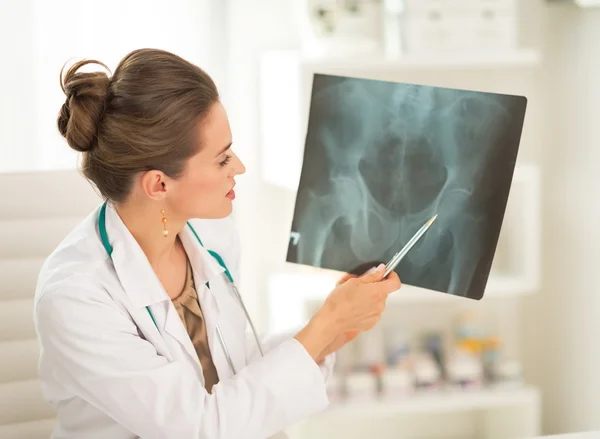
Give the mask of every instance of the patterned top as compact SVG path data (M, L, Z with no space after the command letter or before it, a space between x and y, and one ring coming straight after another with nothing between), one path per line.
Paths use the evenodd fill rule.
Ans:
M202 367L205 383L206 390L211 393L212 388L219 380L217 371L213 362L208 343L205 321L198 299L198 297L193 278L193 274L189 260L186 269L186 279L184 287L181 294L172 301L187 331L194 346Z

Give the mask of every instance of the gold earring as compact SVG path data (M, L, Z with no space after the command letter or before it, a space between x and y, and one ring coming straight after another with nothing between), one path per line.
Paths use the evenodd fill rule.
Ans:
M163 236L166 237L168 236L167 221L168 221L165 214L165 210L163 209L161 209L162 218L161 220L163 224Z

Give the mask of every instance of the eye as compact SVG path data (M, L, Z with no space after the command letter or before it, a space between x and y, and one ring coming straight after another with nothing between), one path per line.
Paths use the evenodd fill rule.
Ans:
M222 167L228 164L231 158L231 156L230 155L226 155L224 160L223 160L218 164Z

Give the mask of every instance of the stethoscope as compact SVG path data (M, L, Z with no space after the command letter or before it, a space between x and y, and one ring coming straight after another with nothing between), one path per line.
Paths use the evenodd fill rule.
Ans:
M264 354L259 337L237 287L229 270L221 256L216 252L211 250L207 250L216 260L223 269L225 274L230 282L234 293L243 310L252 330L258 348L261 355L264 356ZM106 226L106 201L101 208L98 217L98 224L100 236L103 246L111 258L113 249L109 241ZM218 323L216 329L217 335L231 370L234 375L237 373L231 356L228 350ZM187 225L201 246L204 247L200 238L191 224L187 221ZM156 328L160 333L160 330L149 306L145 307ZM205 286L209 287L208 281Z

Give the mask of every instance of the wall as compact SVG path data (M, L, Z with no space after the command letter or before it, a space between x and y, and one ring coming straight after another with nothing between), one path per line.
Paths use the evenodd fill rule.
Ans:
M598 262L600 258L600 234L597 225L600 221L600 206L597 195L600 191L598 168L600 161L600 125L597 119L600 112L600 49L596 45L600 38L600 9L580 10L572 6L550 6L546 28L545 67L542 79L546 93L547 135L541 159L544 173L543 230L544 259L543 293L527 300L523 312L528 377L543 388L543 424L546 432L555 433L600 428L600 344L597 337L600 332L600 294L598 290Z
M233 147L247 167L247 173L237 179L238 183L235 215L237 215L242 244L242 254L243 262L240 282L250 313L255 317L257 329L265 331L267 327L267 307L263 294L266 289L266 267L283 257L278 248L273 248L269 239L273 225L278 219L270 214L273 204L287 210L290 206L279 192L263 184L260 179L259 154L258 83L259 56L265 48L289 48L298 45L298 37L295 31L291 3L278 0L229 0L228 5L229 47L228 51L230 71L227 90L224 100L229 114L233 132Z
M114 72L119 60L130 51L142 47L151 47L170 50L208 69L221 86L224 82L225 64L221 61L223 57L225 29L220 15L223 2L219 0L173 0L167 5L159 0L131 0L125 3L115 0L103 0L100 4L91 0L1 0L0 5L0 48L7 67L0 70L0 82L5 85L0 106L0 172L74 168L78 156L68 147L56 129L56 117L65 97L59 86L59 74L63 64L84 58L101 60ZM94 17L87 20L80 17Z
M21 168L25 167L27 158L31 152L35 136L34 132L28 128L31 122L30 104L34 99L34 90L32 86L34 78L32 58L33 54L33 23L31 19L33 12L33 4L31 0L18 1L0 1L0 48L3 58L2 69L0 69L0 83L6 85L0 100L0 171L7 169ZM5 68L4 60L8 60L11 68Z
M294 204L294 196L288 191L268 185L261 181L259 156L261 147L260 140L258 109L258 70L260 55L266 49L297 48L300 42L295 26L293 1L261 0L250 2L239 0L230 0L228 4L229 32L229 60L230 72L225 100L230 115L234 137L234 148L247 166L247 174L239 178L238 195L236 202L236 211L243 242L243 264L242 280L248 303L262 329L266 329L267 305L261 296L266 290L266 273L274 267L282 265L281 261L285 258L286 240ZM472 74L466 71L456 71L452 75L438 72L416 71L405 75L401 80L424 83L441 84L448 86L471 84L475 88L487 89L526 94L530 100L520 159L527 161L535 161L539 155L540 146L536 134L542 121L538 95L530 86L535 78L535 71L515 71L509 69L489 72L487 76L479 72ZM535 47L539 40L541 19L537 19L541 8L542 0L531 0L523 3L522 8L524 18L521 35L523 45ZM285 166L285 157L275 157Z
M544 0L522 1L524 40L532 45L542 40L544 47L544 64L534 79L540 82L532 107L538 112L534 123L543 130L529 137L537 137L535 145L525 151L526 159L540 162L543 168L543 286L539 294L524 299L518 326L522 329L522 343L526 375L529 381L540 386L543 393L543 430L547 434L600 428L600 380L596 371L600 370L600 345L594 336L600 330L600 295L597 290L595 272L600 256L600 233L596 226L600 221L600 203L588 200L600 191L600 180L597 176L600 159L600 125L593 120L600 111L600 49L593 47L591 41L600 41L600 10L581 10L569 5L548 5ZM237 202L244 255L243 285L246 296L253 299L249 305L261 329L265 329L268 310L261 294L265 291L265 274L284 257L283 248L268 238L288 227L289 214L275 213L293 209L293 197L284 191L263 184L260 179L257 98L259 55L263 49L296 47L299 39L294 29L291 2L229 0L229 63L231 67L228 99L236 149L248 166L248 173L239 179L240 196Z
M600 222L600 205L594 196L600 192L598 169L600 161L600 124L594 120L600 112L600 50L591 43L600 41L600 10L579 10L571 6L556 5L549 8L545 28L545 67L539 78L543 92L546 134L540 137L543 146L527 152L530 158L540 157L544 173L544 284L541 293L526 299L521 311L527 377L541 387L544 394L544 429L547 434L600 428L600 378L600 345L594 336L600 332L600 294L597 290L596 268L600 257L600 233L596 225ZM228 0L227 5L228 25L227 54L230 70L224 99L229 108L234 134L234 144L248 168L247 174L239 179L239 197L236 205L243 242L243 294L249 298L249 306L261 330L266 328L267 307L260 294L265 292L265 272L283 258L282 247L268 240L273 232L279 232L288 226L287 219L270 213L275 205L281 211L291 211L294 202L287 192L262 184L259 175L259 142L257 105L258 91L258 60L262 49L296 47L299 41L294 26L292 1L270 0ZM1 103L0 164L12 163L19 168L29 158L30 150L24 146L34 144L36 131L27 129L29 102L33 101L35 71L31 64L33 38L32 21L34 1L0 1L0 46L10 59L11 68L0 70L0 78L4 84L12 84ZM529 13L524 27L528 41L537 23L530 27L529 20L539 13L544 0L524 0L523 5ZM66 10L55 7L62 17Z

